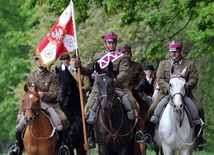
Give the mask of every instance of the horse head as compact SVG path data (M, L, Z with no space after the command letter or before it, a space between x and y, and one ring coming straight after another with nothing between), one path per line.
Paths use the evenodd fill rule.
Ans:
M55 70L58 76L59 84L59 89L57 97L57 100L61 106L62 105L67 104L68 98L69 92L70 94L71 86L71 79L70 81L71 74L69 72L67 67L65 67L65 70L59 70L57 67L56 65Z
M186 83L186 79L185 79L187 72L187 68L185 68L182 72L176 71L175 70L173 66L172 65L171 72L171 78L169 82L169 86L170 86L169 90L171 102L173 106L175 111L178 111L182 109L183 107L183 102L184 102L183 100L186 92L185 91Z
M99 101L100 101L102 109L104 113L110 113L112 110L114 104L113 103L114 98L115 96L114 94L115 86L113 72L113 65L111 61L110 61L107 67L101 69L99 63L96 63L95 65L95 69L98 73L98 74L95 81L97 86L98 92L97 96Z
M32 124L33 120L37 117L40 111L40 97L38 93L38 88L36 84L34 87L28 87L26 84L24 87L25 92L24 96L22 100L23 104L22 102L22 107L24 110L24 116L25 116L24 118L27 124Z

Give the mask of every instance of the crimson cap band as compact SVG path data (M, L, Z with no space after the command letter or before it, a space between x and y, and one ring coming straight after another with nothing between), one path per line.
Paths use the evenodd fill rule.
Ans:
M107 34L101 38L105 39L104 40L104 41L109 42L113 42L117 41L118 36L114 33L112 32L108 34Z
M182 43L177 43L174 41L173 40L171 44L169 44L169 52L177 51L182 49L183 45Z
M126 51L131 52L131 47L127 45L125 45L121 47L119 51L123 53L124 52Z

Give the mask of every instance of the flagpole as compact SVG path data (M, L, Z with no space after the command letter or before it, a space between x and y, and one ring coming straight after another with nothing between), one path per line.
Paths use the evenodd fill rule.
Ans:
M80 66L78 69L77 67L78 79L79 88L80 100L81 107L82 121L83 128L84 142L84 148L87 152L89 150L88 141L87 142L86 126L85 118L84 109L84 102L83 98L82 85L81 75L81 71ZM73 2L74 1L70 0L70 4L72 9L72 16L74 31L75 42L76 52L76 56L77 60L80 60L78 49L77 39L76 30L75 18L74 13L74 9Z

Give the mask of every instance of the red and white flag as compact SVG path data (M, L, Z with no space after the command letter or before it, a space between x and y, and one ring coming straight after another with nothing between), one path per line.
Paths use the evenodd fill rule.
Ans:
M70 2L69 6L66 8L54 25L50 31L38 47L37 52L39 55L40 60L43 65L47 66L53 63L62 55L67 55L75 52L76 48L77 50L76 44L76 40L75 35L76 37L75 27L75 23L73 20L73 2Z

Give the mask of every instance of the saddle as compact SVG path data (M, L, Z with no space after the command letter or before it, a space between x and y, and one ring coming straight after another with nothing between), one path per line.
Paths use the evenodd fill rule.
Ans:
M193 127L193 125L197 125L201 123L198 112L197 108L190 98L186 96L184 98L184 110L186 111L190 126ZM153 115L150 120L152 122L155 124L158 124L161 117L169 101L169 97L168 96L164 98L158 103L158 104L155 110ZM182 125L182 122L181 123Z

